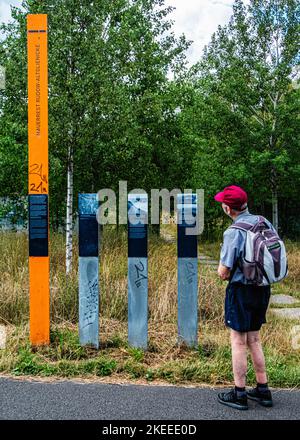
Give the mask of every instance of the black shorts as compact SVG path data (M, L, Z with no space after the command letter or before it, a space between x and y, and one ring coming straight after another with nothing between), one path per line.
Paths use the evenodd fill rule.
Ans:
M229 283L226 289L225 306L225 325L239 332L258 331L261 327L263 323L266 323L266 313L270 299L271 291L270 286L259 286L247 285L237 282Z

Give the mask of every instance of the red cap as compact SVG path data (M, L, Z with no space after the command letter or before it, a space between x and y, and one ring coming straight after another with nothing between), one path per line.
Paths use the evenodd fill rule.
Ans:
M225 187L223 191L216 194L214 198L216 201L225 203L227 205L231 208L233 209L242 210L246 207L248 198L246 193L243 189L238 186L233 185L231 186Z

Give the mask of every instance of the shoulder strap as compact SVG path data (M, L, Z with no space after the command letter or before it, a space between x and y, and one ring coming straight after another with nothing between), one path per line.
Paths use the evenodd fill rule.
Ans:
M234 229L238 229L242 230L246 232L250 230L254 230L256 233L256 230L261 230L266 228L269 229L269 227L267 223L266 224L266 219L262 216L259 215L258 217L258 221L254 224L246 222L237 222L230 226L230 228ZM264 224L264 228L263 226Z
M263 216L259 216L259 220L258 221L254 226L253 228L254 232L257 232L262 231L266 229L270 229L269 225L267 224L266 220Z
M242 230L246 232L252 229L254 225L249 223L243 222L238 222L228 227L232 229L237 229Z

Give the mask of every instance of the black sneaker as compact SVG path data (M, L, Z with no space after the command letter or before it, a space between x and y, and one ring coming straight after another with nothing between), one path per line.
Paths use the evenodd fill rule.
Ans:
M218 396L218 401L222 404L241 410L248 410L247 395L245 392L245 396L238 398L236 393L234 389L228 392L219 393Z
M266 390L262 392L257 389L257 387L247 391L247 395L249 399L257 401L260 404L265 407L271 407L273 406L273 402L271 393L269 389Z

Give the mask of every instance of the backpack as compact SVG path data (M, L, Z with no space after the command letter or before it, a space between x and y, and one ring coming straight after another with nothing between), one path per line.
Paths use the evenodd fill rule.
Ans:
M259 220L255 225L241 221L234 224L229 228L242 230L246 232L246 237L243 255L236 264L241 270L249 283L260 286L269 285L280 281L288 275L288 265L285 245L278 235L276 231L272 230L267 223L265 217L259 216Z

